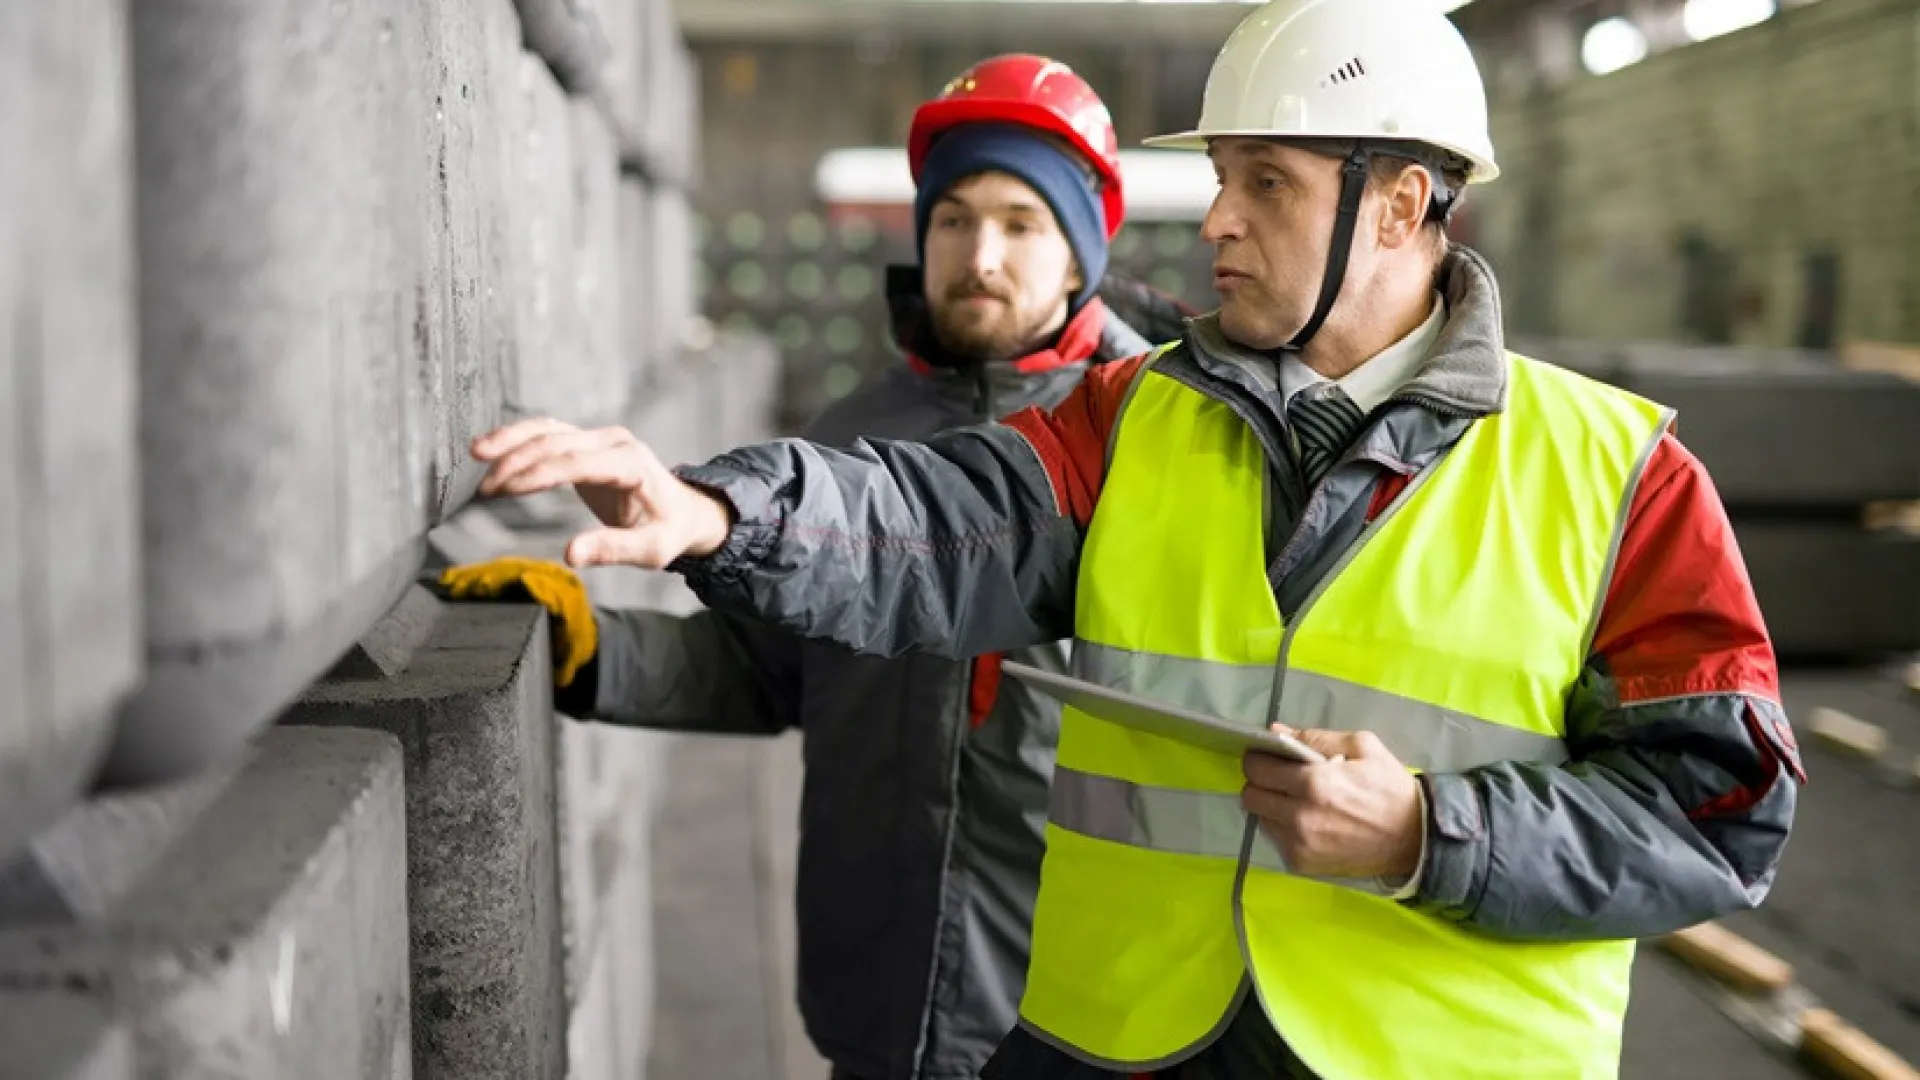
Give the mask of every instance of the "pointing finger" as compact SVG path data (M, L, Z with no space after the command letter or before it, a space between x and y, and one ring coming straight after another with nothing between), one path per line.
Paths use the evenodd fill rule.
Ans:
M662 540L663 529L659 526L650 523L631 528L620 529L608 528L590 531L577 536L568 544L565 557L569 565L576 567L603 565L627 565L657 570L662 569L681 553L670 549Z
M474 439L469 448L475 459L484 462L492 462L533 438L578 430L574 426L550 417L542 417L517 422L497 428Z
M546 462L571 455L576 455L607 447L613 440L608 433L571 430L534 436L497 459L481 482L481 494L496 495L506 491L515 479Z
M491 494L506 496L526 495L566 485L600 485L628 489L638 488L644 479L641 465L629 448L575 448L537 459L518 472L495 482Z

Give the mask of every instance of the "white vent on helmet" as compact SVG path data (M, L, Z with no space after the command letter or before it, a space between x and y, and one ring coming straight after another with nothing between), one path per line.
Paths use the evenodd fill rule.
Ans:
M1364 77L1367 73L1363 61L1356 55L1324 78L1320 82L1321 88L1328 88L1357 80Z

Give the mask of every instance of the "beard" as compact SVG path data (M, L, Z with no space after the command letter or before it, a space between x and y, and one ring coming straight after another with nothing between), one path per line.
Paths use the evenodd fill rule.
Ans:
M931 305L932 327L939 344L958 360L986 363L1015 359L1033 351L1043 334L1044 326L1042 320L1020 310L1013 296L1002 290L976 282L952 286ZM986 303L968 303L972 298L990 298Z

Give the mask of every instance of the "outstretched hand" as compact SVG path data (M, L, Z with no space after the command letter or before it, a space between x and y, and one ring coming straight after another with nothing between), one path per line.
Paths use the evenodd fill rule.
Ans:
M575 536L566 549L566 561L573 566L622 564L660 570L682 555L709 556L724 544L732 528L732 509L726 502L678 479L631 431L617 427L583 430L557 420L544 418L517 422L475 439L470 450L476 459L490 466L479 486L481 496L522 496L571 484L604 527Z

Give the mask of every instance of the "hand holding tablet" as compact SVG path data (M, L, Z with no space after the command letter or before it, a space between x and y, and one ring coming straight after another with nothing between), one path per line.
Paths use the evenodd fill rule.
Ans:
M1236 757L1253 750L1305 764L1325 762L1324 756L1296 738L1263 728L1248 728L1222 718L1105 687L1076 677L1049 672L1012 661L1002 661L1003 671L1029 686L1102 721Z

